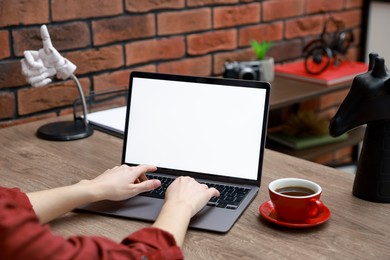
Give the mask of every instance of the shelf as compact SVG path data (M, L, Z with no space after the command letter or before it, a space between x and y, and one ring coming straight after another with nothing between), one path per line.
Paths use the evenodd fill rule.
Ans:
M347 90L351 87L352 81L345 82L331 86L324 86L319 84L297 80L279 77L275 77L275 80L271 84L270 111L276 110L282 108L325 95L336 92ZM363 140L365 129L365 127L359 127L349 132L349 136L347 140L335 143L322 145L302 150L295 150L267 139L266 148L273 150L296 157L308 160L313 160L325 154L347 147L356 147Z
M365 127L362 126L349 131L349 136L347 140L335 143L322 145L306 149L300 150L295 150L280 144L268 139L266 143L266 148L296 157L308 160L312 160L326 153L335 151L335 150L343 148L350 146L354 146L360 143L363 139L365 131Z
M270 110L274 110L298 103L307 100L335 92L349 89L353 80L346 82L342 83L332 86L325 86L313 83L297 80L275 77L275 80L271 84L270 106Z

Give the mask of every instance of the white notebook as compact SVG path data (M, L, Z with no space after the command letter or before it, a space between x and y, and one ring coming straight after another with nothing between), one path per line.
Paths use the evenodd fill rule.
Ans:
M122 106L124 107L120 107L101 111L90 113L87 116L89 122L97 128L101 130L115 133L120 135L123 136L125 127L126 107L127 106Z

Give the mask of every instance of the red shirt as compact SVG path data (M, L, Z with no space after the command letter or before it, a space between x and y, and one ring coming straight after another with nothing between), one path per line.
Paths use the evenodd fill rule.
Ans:
M0 259L27 259L31 260L36 259L144 259L184 259L181 250L176 244L174 237L169 233L159 229L150 227L142 229L126 237L120 244L103 237L81 236L74 236L67 239L52 233L49 227L40 225L39 221L33 210L28 197L17 188L9 189L0 187Z

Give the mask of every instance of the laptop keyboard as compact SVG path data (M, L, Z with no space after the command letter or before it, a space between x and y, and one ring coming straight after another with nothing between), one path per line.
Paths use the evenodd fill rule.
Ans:
M220 197L212 197L207 204L209 206L231 209L233 210L238 208L238 207L250 190L249 188L245 188L227 185L218 184L203 182L199 183L205 184L209 187L213 187L217 189L220 193ZM175 178L159 176L151 174L145 174L150 179L159 179L161 182L161 186L154 190L147 192L142 193L139 195L163 199L165 196L165 192L169 185L173 182Z

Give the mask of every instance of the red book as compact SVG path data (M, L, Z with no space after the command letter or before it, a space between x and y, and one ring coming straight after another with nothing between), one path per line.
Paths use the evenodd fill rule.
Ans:
M307 73L304 66L304 60L294 62L275 66L275 75L279 77L283 77L301 80L321 84L327 86L333 85L353 80L353 78L357 75L364 73L368 71L368 64L362 62L358 62L342 61L340 65L336 66L331 64L327 69L320 74L314 75Z

